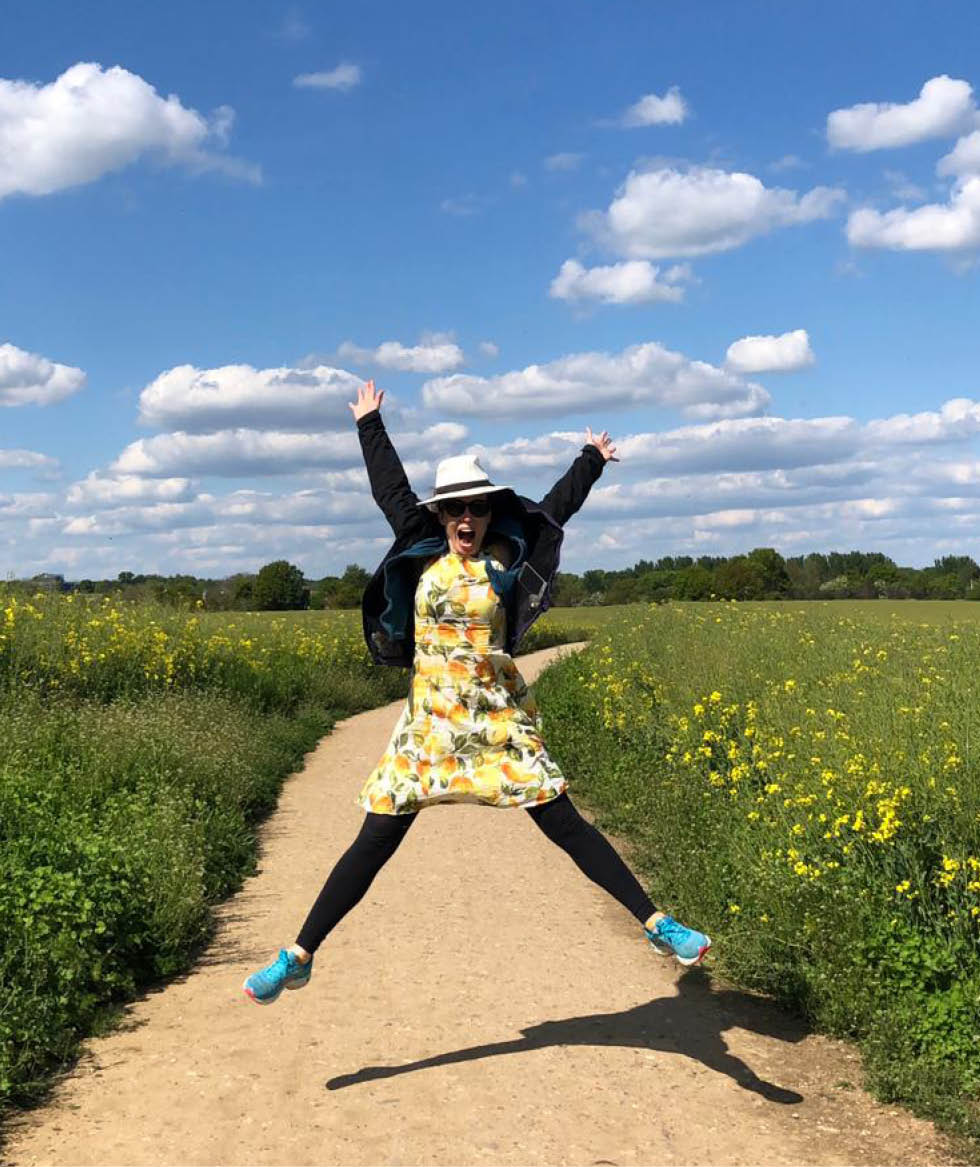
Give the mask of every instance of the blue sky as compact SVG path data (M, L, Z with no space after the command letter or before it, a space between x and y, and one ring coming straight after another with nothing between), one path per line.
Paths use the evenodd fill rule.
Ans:
M367 375L387 389L386 418L418 492L429 490L438 458L475 448L494 478L540 497L581 447L586 425L610 429L622 449L566 535L564 567L622 566L664 554L728 554L767 544L790 554L861 546L919 565L948 552L980 554L978 254L980 250L980 37L973 4L948 2L939 17L916 2L877 6L707 3L670 11L655 3L335 4L77 5L14 1L5 7L0 94L0 572L106 576L125 570L227 575L283 555L313 577L378 560L388 538L368 494L346 400Z

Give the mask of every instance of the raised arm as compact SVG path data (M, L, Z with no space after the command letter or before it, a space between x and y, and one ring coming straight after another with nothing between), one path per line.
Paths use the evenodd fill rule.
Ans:
M615 456L615 447L606 431L596 438L589 427L587 431L587 443L569 469L557 482L539 504L562 526L578 511L585 501L592 486L600 476L607 460L619 461Z
M357 424L358 434L373 496L397 537L411 532L415 527L422 531L426 527L428 515L411 488L400 459L389 438L380 414L384 391L376 392L373 380L358 390L357 403L349 403Z

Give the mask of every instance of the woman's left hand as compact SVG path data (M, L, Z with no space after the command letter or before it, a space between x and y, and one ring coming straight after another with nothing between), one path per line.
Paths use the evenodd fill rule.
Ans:
M620 461L615 455L616 449L607 431L603 431L601 435L593 435L591 427L587 427L587 439L588 443L595 445L602 454L605 460Z

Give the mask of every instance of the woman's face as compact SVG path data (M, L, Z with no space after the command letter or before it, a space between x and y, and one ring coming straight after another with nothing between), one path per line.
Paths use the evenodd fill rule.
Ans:
M483 495L473 498L450 500L440 505L438 512L439 519L445 528L450 550L463 557L472 557L478 554L491 519L489 499ZM472 514L471 507L478 511L486 511L482 514Z

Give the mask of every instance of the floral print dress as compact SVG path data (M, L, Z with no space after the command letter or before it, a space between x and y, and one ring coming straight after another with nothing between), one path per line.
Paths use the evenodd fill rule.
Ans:
M415 659L409 698L382 758L360 792L358 803L373 813L408 813L440 802L472 802L496 806L528 806L554 798L565 790L565 778L544 749L536 705L511 656L505 652L505 612L487 577L487 560L502 571L502 566L486 552L476 557L462 557L451 551L430 563L422 573L415 595Z

